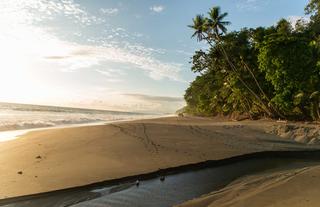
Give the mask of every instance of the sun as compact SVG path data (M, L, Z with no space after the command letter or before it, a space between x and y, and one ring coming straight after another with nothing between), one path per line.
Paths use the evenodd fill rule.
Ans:
M2 100L7 101L5 100L20 101L27 97L34 97L38 93L34 90L35 88L35 81L32 77L32 58L28 55L26 45L20 40L14 38L10 36L2 36L0 39L0 55L1 59L0 64L0 101Z
M0 101L21 102L35 102L46 99L50 96L50 87L40 80L37 76L40 70L43 70L44 57L49 56L62 56L69 51L65 51L65 45L49 32L43 28L35 26L29 21L32 16L24 9L19 6L21 4L16 4L9 2L10 3L1 6L0 11L5 10L0 13Z

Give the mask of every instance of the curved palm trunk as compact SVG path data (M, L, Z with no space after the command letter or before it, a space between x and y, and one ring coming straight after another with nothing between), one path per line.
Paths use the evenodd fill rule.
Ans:
M317 100L313 101L313 108L312 106L313 110L314 118L319 121L320 119L320 109L319 105L320 101L320 96Z
M237 69L229 58L225 50L222 46L218 47L220 48L222 52L225 57L225 58L232 69L237 76L239 80L256 99L261 103L263 107L262 109L270 116L272 116L272 114L268 107L263 101L249 86L245 81L241 78ZM214 46L210 40L204 36L204 37L210 45L210 46L214 47ZM221 42L221 40L218 34L215 34L216 37L219 42Z
M272 116L272 114L268 107L264 102L259 96L259 95L252 90L247 83L243 80L239 74L238 70L229 58L224 48L221 46L220 48L228 63L230 65L234 72L237 76L239 80L247 89L262 105L263 106L263 110L270 116Z
M266 98L270 104L273 111L276 112L279 117L284 118L285 118L273 105L271 102L271 101L264 91L260 85L253 72L246 63L242 60L241 61L246 69L248 70L255 82L258 88L263 95L265 98L266 96Z

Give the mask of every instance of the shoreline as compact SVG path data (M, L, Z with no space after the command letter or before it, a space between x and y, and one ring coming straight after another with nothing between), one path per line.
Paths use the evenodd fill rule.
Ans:
M59 125L48 127L41 127L22 129L12 130L0 131L0 143L12 140L17 139L21 136L26 134L30 132L45 130L58 129L69 128L73 128L91 126L96 126L108 124L125 122L132 121L144 120L148 119L153 119L171 117L175 117L176 115L172 114L174 115L165 115L161 116L155 115L151 118L150 117L144 118L121 119L117 120L103 121L98 121L85 123L75 124L71 124Z
M133 183L137 180L144 181L157 178L161 176L168 176L177 174L182 173L195 171L204 169L209 168L219 167L252 160L262 160L267 158L270 159L292 159L314 161L320 161L320 150L308 150L306 151L269 151L259 152L232 157L220 160L210 160L198 163L187 164L187 165L173 167L165 169L160 169L156 171L148 173L142 174L119 178L118 179L106 180L101 182L93 183L81 186L77 186L69 188L46 192L41 193L22 196L0 199L0 205L6 205L50 196L54 197L59 195L84 191L90 191L97 188L109 187L121 184ZM268 170L269 168L264 169Z

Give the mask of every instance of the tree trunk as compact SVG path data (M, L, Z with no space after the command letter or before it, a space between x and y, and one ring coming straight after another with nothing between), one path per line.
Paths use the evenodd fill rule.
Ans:
M222 46L218 45L220 49L228 63L231 68L238 78L239 80L256 99L263 105L262 109L270 116L274 115L270 112L270 111L268 107L263 101L248 85L241 77L237 69L234 65L230 60L226 52ZM211 47L215 47L214 46L209 38L204 35L203 34L203 39L205 39ZM218 41L218 43L222 42L218 34L215 34L216 38Z
M243 60L242 58L241 61L244 65L245 68L247 69L254 80L257 86L260 91L270 104L273 111L277 113L278 116L282 118L285 118L273 105L271 102L271 101L264 91L260 85L253 72L249 67Z

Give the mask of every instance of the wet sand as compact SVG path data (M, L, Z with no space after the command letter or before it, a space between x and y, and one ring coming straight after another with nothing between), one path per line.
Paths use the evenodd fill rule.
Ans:
M218 120L199 118L182 118L173 117L118 123L105 125L55 129L35 131L22 136L18 139L0 143L0 198L6 198L39 193L73 187L130 176L148 173L163 169L211 160L219 160L262 151L288 151L317 149L316 145L309 145L291 140L287 140L265 132L264 128L275 123L267 121L251 122L225 122Z
M253 154L236 159L227 159L224 163L210 162L202 165L198 164L178 169L165 170L165 180L160 180L160 174L157 176L148 175L130 179L125 181L123 180L113 184L108 183L102 183L99 185L82 187L54 192L10 199L0 200L0 206L9 207L63 207L67 206L74 207L94 207L101 206L124 207L139 207L143 206L154 207L170 207L214 191L217 191L238 178L246 176L251 176L263 173L267 170L268 174L277 172L280 173L287 170L301 171L315 166L320 164L320 151L316 152L300 152L293 154L290 152L280 152L259 153ZM134 179L140 179L140 185L136 187ZM297 158L291 158L292 155Z
M284 207L288 206L293 207L302 207L306 206L311 207L317 207L320 203L319 193L320 179L320 163L316 164L318 165L312 166L287 169L274 172L267 172L256 175L247 176L238 179L224 188L214 192L204 195L199 198L191 200L176 206L183 207L212 207L216 206L223 207L253 207L257 206L264 207L270 206L275 207Z

